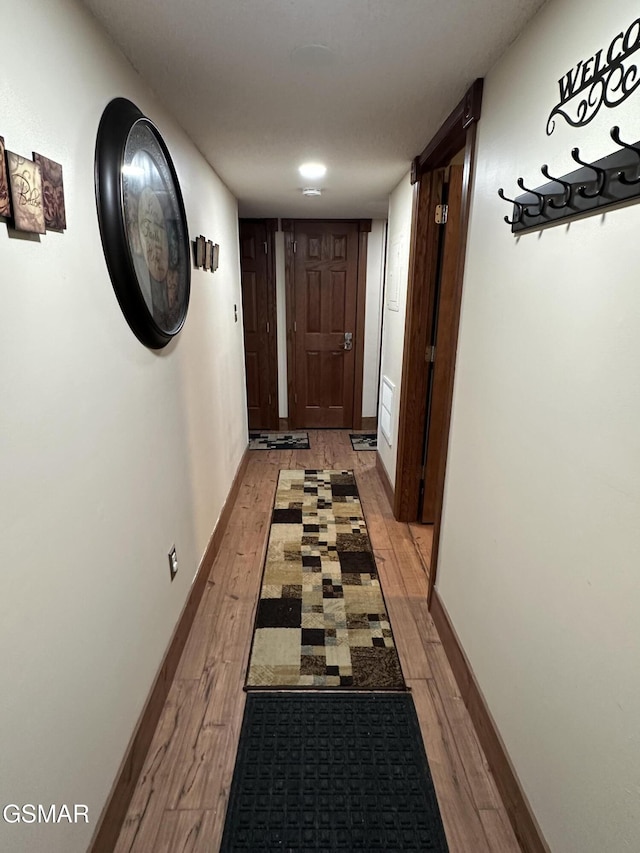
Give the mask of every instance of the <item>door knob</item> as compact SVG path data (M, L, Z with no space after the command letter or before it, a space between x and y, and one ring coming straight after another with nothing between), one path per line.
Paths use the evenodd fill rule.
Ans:
M352 349L353 344L352 337L353 339L353 334L349 332L344 332L344 338L343 349L348 351Z

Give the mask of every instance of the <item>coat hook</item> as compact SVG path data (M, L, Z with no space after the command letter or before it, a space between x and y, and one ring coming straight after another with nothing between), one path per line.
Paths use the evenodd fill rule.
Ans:
M625 142L620 139L619 131L620 132L619 126L613 126L610 131L610 135L613 141L617 143L620 146L633 152L637 157L640 162L640 148ZM640 176L633 180L627 179L625 171L619 171L616 176L620 183L627 185L634 185L640 183Z
M576 147L571 150L571 155L575 162L593 170L596 174L596 179L598 184L595 192L591 193L586 192L585 186L579 187L577 192L584 198L595 198L602 193L605 184L606 174L605 170L583 160L580 157L579 149Z
M539 210L533 213L532 214L528 206L527 207L526 212L528 216L539 216L543 214L546 201L546 197L535 190L528 189L524 184L523 178L519 177L517 181L518 186L524 191L536 196L537 201L539 205Z
M524 212L524 208L522 204L505 196L503 188L498 188L498 194L500 198L515 205L516 209L516 217L512 220L509 219L508 216L504 216L504 220L507 224L512 225L518 224L522 221L522 217Z
M561 185L565 191L565 195L559 204L551 200L548 201L549 206L555 209L559 209L568 206L571 197L572 189L572 185L564 180L556 178L549 173L547 164L543 164L541 168L542 174L549 180L557 183Z

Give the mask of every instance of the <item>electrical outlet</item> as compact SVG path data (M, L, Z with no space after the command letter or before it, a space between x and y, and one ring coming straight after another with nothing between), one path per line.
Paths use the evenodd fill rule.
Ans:
M170 574L171 581L173 581L178 571L178 563L176 549L174 544L169 552L168 557L169 560Z

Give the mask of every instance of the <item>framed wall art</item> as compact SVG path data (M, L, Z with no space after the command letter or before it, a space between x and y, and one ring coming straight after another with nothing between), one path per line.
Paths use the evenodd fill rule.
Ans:
M195 266L199 268L203 267L204 263L205 245L205 238L203 235L199 235L195 241Z
M16 230L42 234L46 232L42 194L42 183L40 167L33 161L12 152L6 152L14 225Z
M34 152L34 161L40 166L42 179L43 205L46 230L62 231L66 229L66 217L62 169L62 165L44 156Z
M11 217L11 205L9 191L9 186L7 172L7 162L5 150L4 139L0 135L0 217Z
M209 272L212 268L213 244L211 240L207 240L205 245L205 249L204 270Z
M98 129L95 159L95 186L99 225L106 262L119 304L133 332L144 345L156 349L164 347L182 329L187 313L190 291L190 247L184 205L176 172L167 147L155 125L131 102L118 97L106 106Z

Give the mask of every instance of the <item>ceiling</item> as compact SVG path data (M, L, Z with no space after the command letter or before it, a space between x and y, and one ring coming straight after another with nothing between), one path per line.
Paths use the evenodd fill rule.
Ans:
M269 217L386 218L388 195L475 79L484 75L546 0L83 0L235 195L242 216ZM316 182L300 179L296 167L308 160L320 160L328 166L326 177ZM300 190L309 184L322 187L322 197L305 198Z

